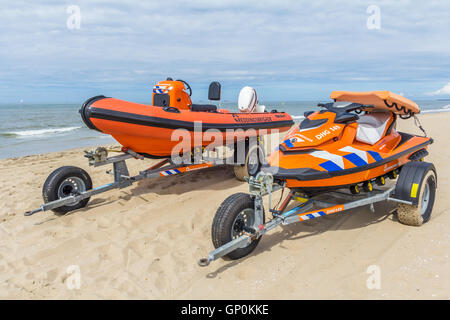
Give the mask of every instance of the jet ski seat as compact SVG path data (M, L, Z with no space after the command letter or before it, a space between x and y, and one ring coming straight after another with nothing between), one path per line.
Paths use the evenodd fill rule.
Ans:
M372 145L379 141L384 135L386 131L386 129L392 122L394 120L391 112L374 112L363 115L360 115L359 120L357 120L358 126L356 136L356 140L365 143Z

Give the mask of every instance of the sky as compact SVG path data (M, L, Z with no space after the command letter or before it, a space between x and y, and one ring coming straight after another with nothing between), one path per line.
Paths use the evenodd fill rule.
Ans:
M373 90L390 90L413 99L431 99L450 98L450 1L364 0L316 1L270 0L185 0L170 1L56 0L12 1L0 0L0 103L80 103L92 96L100 94L138 102L150 102L153 84L168 77L186 80L192 85L194 101L207 100L207 87L212 80L222 82L223 100L236 101L241 87L248 85L256 88L261 101L298 101L327 99L332 90L368 91Z

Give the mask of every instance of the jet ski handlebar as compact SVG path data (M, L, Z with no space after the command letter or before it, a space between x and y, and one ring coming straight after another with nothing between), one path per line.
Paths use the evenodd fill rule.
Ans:
M361 113L363 109L374 108L374 105L365 105L357 103L347 103L337 102L333 102L331 103L320 103L319 102L318 107L322 107L330 111L338 114L351 112L354 111L357 113Z

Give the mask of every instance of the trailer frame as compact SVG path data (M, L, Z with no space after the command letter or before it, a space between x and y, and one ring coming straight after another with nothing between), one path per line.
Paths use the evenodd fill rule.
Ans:
M243 164L235 163L234 155L223 158L210 156L210 152L215 149L199 148L195 148L192 152L191 157L182 159L182 163L178 164L174 162L171 158L164 158L154 165L145 170L141 171L136 175L130 176L126 161L133 158L143 160L147 158L128 148L121 148L122 154L110 157L108 157L108 150L102 146L91 151L85 151L85 157L88 158L89 166L97 167L112 164L114 169L105 172L114 176L114 181L107 184L52 201L42 204L39 208L25 212L24 216L30 216L36 213L49 210L68 205L74 205L78 203L82 200L114 189L122 189L128 187L141 180L176 175L190 171L199 170L221 165L237 165L241 166ZM200 152L201 156L200 163L186 163L195 159L193 155ZM257 142L259 146L261 142L258 138ZM206 152L207 156L202 155ZM232 146L223 146L229 148Z
M269 173L262 171L255 177L250 177L248 181L250 193L254 201L254 209L256 218L253 227L245 229L242 235L219 247L213 250L204 258L199 259L198 264L201 266L207 266L213 261L225 256L236 249L244 248L257 239L261 237L266 233L282 225L287 225L341 212L364 206L369 205L372 212L374 212L374 204L378 202L387 201L391 201L408 205L412 205L412 202L402 200L394 198L395 185L386 189L374 189L372 192L355 195L337 190L328 192L328 194L337 194L341 197L347 199L342 203L335 203L317 199L316 197L298 196L296 192L291 190L277 211L271 208L271 198L274 191L285 188L285 182L278 181L274 182L273 176ZM264 212L263 197L269 195L269 210L272 214L272 219L265 223L261 223ZM289 210L285 211L287 207L292 200L300 201L300 204ZM317 209L312 210L315 206Z

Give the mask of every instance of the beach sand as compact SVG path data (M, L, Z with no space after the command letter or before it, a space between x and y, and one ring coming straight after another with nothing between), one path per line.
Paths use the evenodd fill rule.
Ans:
M23 212L37 207L42 203L41 187L50 172L63 165L76 165L88 171L96 186L110 182L112 177L105 174L106 167L90 168L80 149L0 161L0 192L2 205L0 209L0 299L131 299L357 299L427 299L450 298L450 196L449 137L450 113L420 115L422 124L435 141L426 160L435 164L438 174L437 198L430 222L421 227L411 227L400 224L389 212L393 204L376 204L374 214L366 207L276 229L264 236L253 254L238 261L217 260L204 269L197 265L197 260L213 249L210 233L213 216L223 200L232 193L249 191L247 184L234 180L232 167L218 167L171 177L142 181L129 188L111 191L92 198L88 207L64 216L58 216L49 211L24 218ZM366 284L368 277L367 268L373 265L378 266L381 273L381 288L369 290ZM411 120L397 122L401 131L421 134ZM151 161L129 160L132 173L150 166Z

